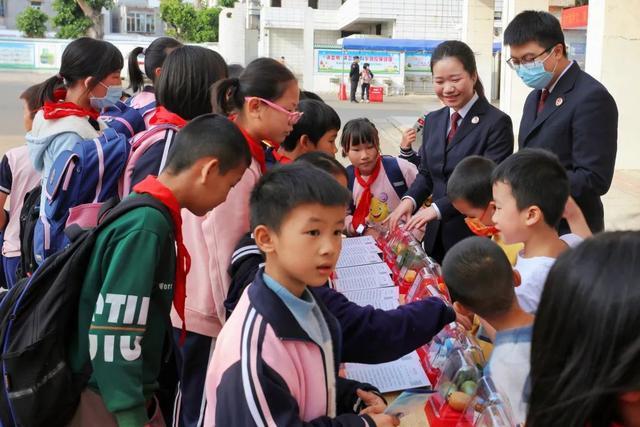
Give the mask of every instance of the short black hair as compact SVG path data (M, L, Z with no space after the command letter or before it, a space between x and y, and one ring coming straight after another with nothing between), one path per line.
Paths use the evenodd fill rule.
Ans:
M313 100L319 101L324 103L324 101L320 96L313 92L305 90L300 90L300 100L310 99Z
M549 49L558 44L562 44L563 48L563 53L566 57L566 48L564 34L559 21L555 16L548 12L544 11L536 11L528 10L520 13L509 23L504 32L504 44L511 46L523 45L530 42L536 42L544 48Z
M293 151L296 147L300 138L306 134L313 144L317 145L321 138L330 130L339 130L341 126L340 118L334 109L323 102L309 99L301 100L297 110L304 113L298 122L294 125L292 130L281 144L286 151Z
M354 56L354 61L356 59L360 59L359 56Z
M213 112L210 102L211 86L217 81L227 77L228 71L226 63L220 54L210 49L199 46L186 45L177 48L168 55L165 61L156 85L156 94L158 105L166 107L170 111L178 115L185 120L190 120L200 115Z
M557 227L562 217L570 192L570 185L566 171L554 154L545 150L527 148L514 153L497 166L492 175L492 183L501 182L509 185L518 209L522 210L534 205L538 206L542 212L545 222L551 227Z
M343 129L340 142L343 156L346 156L351 147L363 144L373 144L380 151L380 144L378 131L374 124L368 118L356 118L358 119L353 119L346 123Z
M326 172L316 167L310 167L302 161L274 168L265 174L259 181L252 191L250 201L250 214L252 230L261 224L277 232L288 214L297 207L304 204L319 204L325 206L347 206L352 198L350 192L339 184L333 177Z
M240 76L244 70L244 66L240 65L242 64L233 63L228 65L228 74L229 78L236 78Z
M497 164L490 159L478 155L474 155L466 158L456 165L447 183L447 193L449 200L453 201L458 200L464 200L475 208L486 208L493 199L492 192L492 173Z
M340 175L344 176L347 181L349 180L347 169L337 160L335 158L324 152L318 151L311 151L300 156L294 161L299 162L305 162L325 171L333 176Z
M42 104L38 98L38 92L42 84L38 84L30 86L26 89L20 94L19 99L24 100L30 112L30 116L33 120L38 110L42 107Z
M219 162L219 172L222 176L229 171L241 166L249 167L251 160L251 155L245 139L238 127L226 117L216 114L206 114L192 120L177 133L169 153L165 169L173 174L177 174L189 168L199 160L206 157L216 157Z
M513 269L504 251L494 242L488 238L473 236L460 241L449 250L444 258L442 266L444 281L453 299L482 317L498 316L508 311L513 304L515 297Z

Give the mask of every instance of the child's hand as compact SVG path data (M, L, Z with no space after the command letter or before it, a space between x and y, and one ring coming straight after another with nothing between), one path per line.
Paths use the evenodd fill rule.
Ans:
M388 224L389 230L395 230L400 222L400 221L405 220L410 216L414 209L413 202L409 199L404 199L393 211L387 218L384 222L384 224Z
M364 402L365 408L360 413L360 415L367 414L378 414L383 413L386 407L386 404L382 398L373 392L365 391L361 389L357 389L357 394L360 399Z
M413 127L404 131L400 145L401 149L408 149L412 148L412 144L416 141L416 131Z
M396 417L390 415L384 414L368 414L374 422L376 427L394 427L400 425L400 420Z
M456 312L456 322L463 326L465 330L470 331L473 327L473 320L471 319L467 316L457 311Z

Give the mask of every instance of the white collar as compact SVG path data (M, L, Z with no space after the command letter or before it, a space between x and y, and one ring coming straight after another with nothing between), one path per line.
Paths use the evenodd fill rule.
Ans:
M457 111L460 116L462 120L468 113L475 103L479 98L478 94L474 92L474 94L470 101L467 102L462 108ZM449 108L449 112L450 118L455 112L454 108Z
M548 92L551 93L554 89L560 80L574 63L574 61L570 61L569 65L564 69L558 78L553 84L552 86L548 88Z

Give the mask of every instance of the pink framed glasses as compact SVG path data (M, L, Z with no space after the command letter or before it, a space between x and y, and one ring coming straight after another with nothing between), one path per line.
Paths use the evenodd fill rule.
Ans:
M260 97L245 97L245 101L249 101L252 99L257 99L264 103L270 107L287 115L289 125L293 126L299 121L301 117L304 113L297 111L292 112L279 105Z

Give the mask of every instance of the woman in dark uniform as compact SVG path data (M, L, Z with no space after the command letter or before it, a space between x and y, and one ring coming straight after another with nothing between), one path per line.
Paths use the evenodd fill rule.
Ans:
M390 228L395 228L402 219L407 220L407 229L420 229L426 226L424 246L428 254L440 262L449 248L462 239L472 235L464 221L464 216L453 207L447 196L446 188L448 179L458 162L471 155L481 155L499 163L513 152L514 140L511 120L509 116L490 104L484 94L483 87L479 79L473 51L465 43L458 41L445 41L438 46L433 53L431 61L435 93L446 106L426 115L420 157L419 175L389 219ZM421 207L430 194L434 202L428 207Z

